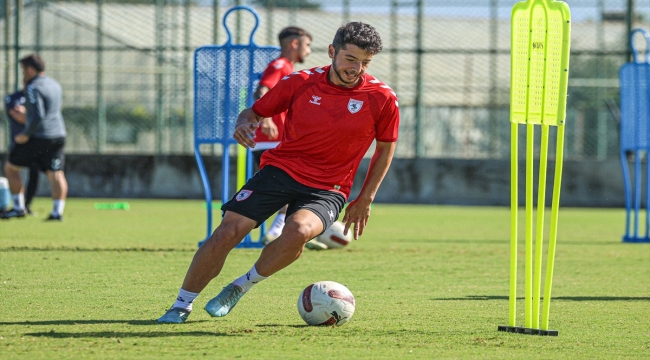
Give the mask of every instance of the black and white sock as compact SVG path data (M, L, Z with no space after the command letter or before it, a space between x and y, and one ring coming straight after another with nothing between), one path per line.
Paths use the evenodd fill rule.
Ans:
M254 285L263 280L268 278L258 274L254 264L250 271L233 281L233 284L241 288L244 293L250 290Z
M195 293L187 291L181 288L179 292L178 296L176 300L172 306L172 308L181 308L191 312L192 306L195 299L200 293Z

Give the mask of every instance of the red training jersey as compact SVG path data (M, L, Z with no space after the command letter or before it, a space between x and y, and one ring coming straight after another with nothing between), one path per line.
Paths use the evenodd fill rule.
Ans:
M283 78L275 87L253 105L253 111L260 116L267 117L287 111L283 140L276 148L266 151L261 160L261 167L271 165L280 168L301 184L319 189L336 191L348 198L358 166L374 139L381 142L396 142L398 137L399 115L397 96L387 85L368 74L363 75L358 85L352 88L341 87L331 83L327 76L331 66L324 66L296 72Z
M293 64L287 58L280 57L270 62L261 77L259 84L259 86L264 86L271 89L285 76L291 74L294 70ZM258 128L255 134L255 140L257 143L264 142L278 142L282 140L286 113L282 113L272 116L272 120L278 129L278 138L272 140Z

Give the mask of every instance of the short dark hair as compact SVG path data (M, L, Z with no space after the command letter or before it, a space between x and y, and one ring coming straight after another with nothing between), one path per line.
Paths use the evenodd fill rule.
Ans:
M368 24L360 22L350 22L345 25L341 26L337 31L332 42L334 48L336 53L347 44L352 44L357 46L367 52L374 55L382 51L382 40L375 28Z
M290 38L298 38L304 36L308 37L311 41L312 37L310 33L303 29L298 27L292 26L284 28L279 34L278 37L279 42L282 45L283 40Z
M39 73L44 71L45 69L45 63L42 59L38 54L30 54L20 60L20 64L24 66L25 67L31 67L35 69Z

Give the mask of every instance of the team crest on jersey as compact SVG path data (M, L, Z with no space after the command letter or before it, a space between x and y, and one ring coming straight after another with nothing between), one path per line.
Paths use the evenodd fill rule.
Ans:
M350 99L348 105L348 110L353 114L358 112L362 108L363 102L358 100Z
M243 201L249 198L253 191L249 190L242 190L235 196L236 201Z

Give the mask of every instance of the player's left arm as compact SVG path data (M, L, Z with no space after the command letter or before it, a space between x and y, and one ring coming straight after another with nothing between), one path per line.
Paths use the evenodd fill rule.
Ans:
M357 198L347 206L343 220L345 224L344 234L346 235L352 224L354 224L353 236L355 240L361 235L368 222L370 214L370 206L375 197L379 187L385 176L388 170L392 160L396 146L396 142L383 142L377 141L375 151L371 160L363 186Z

